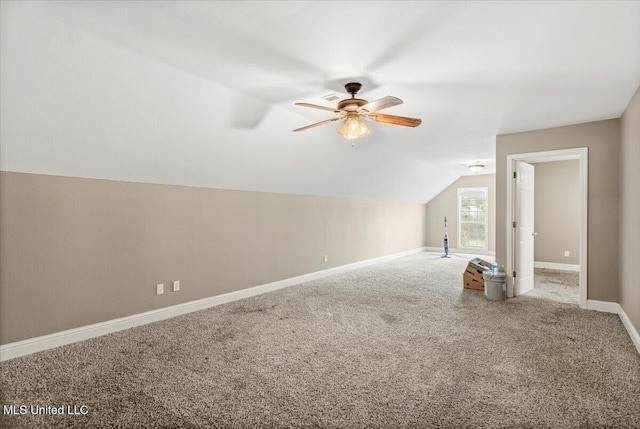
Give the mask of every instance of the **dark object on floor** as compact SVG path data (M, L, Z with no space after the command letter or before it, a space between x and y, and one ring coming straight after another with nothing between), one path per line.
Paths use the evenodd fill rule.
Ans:
M487 269L491 269L491 263L490 263L479 258L473 258L468 264L463 275L463 288L468 289L483 291L485 290L485 286L483 276L483 272Z

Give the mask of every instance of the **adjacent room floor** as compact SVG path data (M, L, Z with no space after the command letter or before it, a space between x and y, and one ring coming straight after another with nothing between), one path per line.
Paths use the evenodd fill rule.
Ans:
M553 301L578 305L579 301L579 272L540 268L534 268L534 290L530 293L534 296L544 299L554 300Z

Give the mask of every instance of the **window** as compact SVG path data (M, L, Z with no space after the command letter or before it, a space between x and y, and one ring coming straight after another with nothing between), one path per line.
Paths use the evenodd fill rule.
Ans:
M476 188L458 188L458 247L487 250L488 248L488 188L484 187Z

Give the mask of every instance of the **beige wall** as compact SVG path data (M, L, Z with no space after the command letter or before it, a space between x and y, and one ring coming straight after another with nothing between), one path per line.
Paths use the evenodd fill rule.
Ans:
M612 119L603 121L497 136L496 149L497 172L496 177L497 210L496 217L496 254L499 261L506 260L506 159L508 155L515 154L584 147L588 147L589 152L588 157L589 166L588 179L588 272L587 299L618 302L619 252L618 242L619 228L619 187L618 183L619 161L619 119Z
M425 246L425 205L364 200L183 187L2 172L0 179L0 343L4 344L242 289L333 267ZM181 292L170 292L169 282L181 280ZM155 296L156 283L165 283L165 295ZM329 262L322 262L326 253Z
M621 119L620 174L620 250L622 258L620 265L620 304L638 332L640 332L640 280L638 264L640 260L640 123L640 87L632 99Z
M581 203L580 192L579 160L571 160L567 161L545 162L535 163L535 210L534 214L535 230L538 234L535 239L535 262L542 262L578 265L579 259L580 207ZM569 257L564 256L565 249L571 253Z
M457 206L457 189L471 187L488 187L489 209L489 216L488 233L489 237L488 250L495 251L495 215L496 213L495 174L488 174L486 175L473 175L461 177L430 201L427 205L427 246L434 247L443 247L444 229L444 218L446 215L448 222L448 232L450 247L455 249L458 245L457 226L458 221Z

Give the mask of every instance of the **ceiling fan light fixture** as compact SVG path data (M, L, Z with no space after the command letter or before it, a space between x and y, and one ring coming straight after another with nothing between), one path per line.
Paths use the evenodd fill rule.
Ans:
M371 102L363 99L355 98L361 87L361 83L352 82L345 85L346 91L352 96L338 102L337 107L331 107L307 103L295 103L296 105L304 107L328 111L339 114L338 116L292 130L296 132L305 130L336 121L343 121L335 132L347 139L352 140L365 136L370 132L369 128L364 124L361 118L373 121L390 124L411 127L417 127L422 123L421 119L378 113L381 110L404 103L399 98L391 96L387 96Z
M478 161L468 166L469 170L475 174L477 174L483 170L485 166Z
M359 120L357 113L356 115L348 115L347 117L337 129L336 132L342 136L350 140L359 138L369 134L370 131L366 124Z

